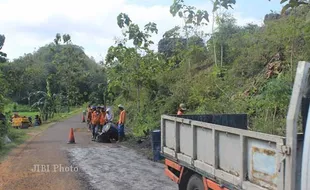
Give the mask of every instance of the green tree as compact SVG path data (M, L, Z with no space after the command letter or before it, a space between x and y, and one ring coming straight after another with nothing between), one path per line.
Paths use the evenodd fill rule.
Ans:
M231 38L232 36L238 32L238 28L236 25L236 19L234 18L230 15L226 13L225 13L220 16L217 17L217 24L218 26L214 34L213 33L213 38L214 38L212 42L218 42L220 47L220 65L222 68L223 64L225 50L224 49L226 45L227 40Z
M39 96L39 100L32 105L32 107L37 108L39 111L41 116L43 116L43 120L46 121L50 118L53 118L54 114L56 111L56 102L58 94L53 94L51 90L51 83L53 75L49 75L46 79L46 92L44 91L39 91L31 93L30 96Z
M7 54L1 51L1 49L2 49L5 42L5 36L0 34L0 63L3 63L7 61Z
M155 23L150 22L144 26L144 30L142 32L138 25L133 23L127 14L123 13L120 13L117 18L117 23L120 28L126 28L123 34L126 39L128 35L128 41L132 40L134 48L127 48L122 44L120 44L116 47L110 47L107 57L107 62L111 63L115 58L126 67L124 74L132 73L131 77L127 78L128 83L132 82L137 88L137 107L139 113L140 111L140 93L141 89L144 84L144 81L148 81L149 72L155 68L151 65L145 65L144 58L137 51L143 51L146 53L151 52L148 48L153 42L149 38L151 37L151 33L159 33ZM123 52L123 54L116 55L114 52L119 52ZM130 53L130 57L126 56Z
M158 43L158 52L164 55L164 56L168 63L169 61L174 63L170 65L178 66L183 58L188 56L193 55L193 57L198 57L200 60L200 58L197 53L201 50L204 50L205 46L204 41L202 38L195 34L190 32L191 28L187 29L187 30L190 34L186 36L182 36L181 34L180 27L175 27L170 30L164 33L163 37ZM194 62L198 62L197 58ZM192 52L197 52L193 54L192 53Z
M53 61L56 66L57 70L57 76L60 83L64 86L64 90L67 102L67 111L70 112L70 106L74 105L76 102L75 98L79 93L77 86L76 88L78 77L84 75L82 67L83 61L82 54L74 49L77 48L72 44L70 34L64 34L60 38L61 34L56 34L55 41L54 39L55 44L52 48L52 51L56 52L55 57ZM63 44L60 44L62 40Z

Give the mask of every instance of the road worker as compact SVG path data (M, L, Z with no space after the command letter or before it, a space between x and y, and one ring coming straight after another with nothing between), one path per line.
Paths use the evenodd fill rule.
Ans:
M87 107L87 116L90 111L91 113L91 107L93 107L89 104Z
M100 121L98 132L101 132L102 131L102 127L106 124L106 114L105 107L103 106L101 106L101 109L99 123Z
M118 137L119 135L118 142L124 141L123 140L125 136L124 127L126 119L126 112L123 105L119 104L121 105L118 105L118 107L120 111L120 116L118 122Z
M186 108L185 104L181 103L179 106L178 110L177 115L183 115L186 110Z
M92 113L95 111L95 106L90 106L89 104L87 116L88 131L92 130L91 129L92 122L91 124Z
M112 128L113 127L117 129L119 127L113 123L113 118L114 120L113 114L111 108L107 108L106 113L106 122L110 124Z
M83 113L82 118L82 122L85 122L86 118L85 120L86 114L86 110L83 110L82 115Z
M106 119L107 123L110 122L114 121L113 120L113 115L111 111L111 108L107 108L106 111Z
M39 115L35 115L35 123L36 125L34 126L38 126L42 124L42 121Z
M97 132L99 127L100 121L100 108L98 105L95 110L92 114L91 118L92 128L92 140L95 140Z

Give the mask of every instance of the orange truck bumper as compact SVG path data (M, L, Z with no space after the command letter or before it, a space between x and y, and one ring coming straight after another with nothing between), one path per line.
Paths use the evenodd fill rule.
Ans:
M167 159L165 159L165 174L173 181L179 184L183 173L183 170L184 168L176 163L171 161ZM180 172L180 176L179 177L172 173L168 168L168 166Z
M165 159L165 175L168 177L173 181L178 184L179 184L182 178L183 173L184 169L184 167L168 159ZM228 188L222 187L217 183L211 180L204 177L202 177L202 178L204 185L204 189L207 190L211 189L214 190L229 190ZM180 172L180 174L181 175L177 176L167 168L170 167Z

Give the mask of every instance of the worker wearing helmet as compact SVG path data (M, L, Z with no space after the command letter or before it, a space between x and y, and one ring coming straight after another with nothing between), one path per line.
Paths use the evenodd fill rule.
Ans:
M90 111L91 110L91 106L90 103L87 107L87 111Z
M120 116L118 122L118 137L119 135L118 142L124 141L123 140L125 136L124 129L124 127L126 119L126 112L123 105L119 104L121 105L118 105L118 107L120 111Z
M88 109L87 117L88 131L92 130L91 129L91 124L92 126L91 120L92 114L95 110L95 106L90 106L89 104Z
M179 106L178 110L177 115L183 115L186 110L186 108L185 104L181 103Z
M113 121L113 117L112 113L111 108L107 108L106 113L106 121L108 122L112 122Z
M101 108L99 121L100 122L98 132L101 132L102 131L102 127L106 124L106 114L105 107L103 106L99 107Z
M100 121L100 107L99 106L95 108L97 109L92 113L92 140L95 140L97 132L99 127Z

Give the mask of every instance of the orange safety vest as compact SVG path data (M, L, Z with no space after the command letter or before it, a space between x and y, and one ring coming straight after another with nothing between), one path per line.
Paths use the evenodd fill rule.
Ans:
M100 125L104 125L106 122L106 112L101 112L100 115L100 120L99 118L100 122Z
M96 111L95 110L92 114L92 116L91 121L93 125L96 125L100 123L100 115L102 114L98 113L98 115Z
M178 110L177 115L182 115L184 114L180 111L182 110Z
M91 109L89 109L87 115L87 120L90 121L91 121L92 114Z
M121 124L125 124L126 117L126 113L124 109L123 111L121 111L118 123Z

